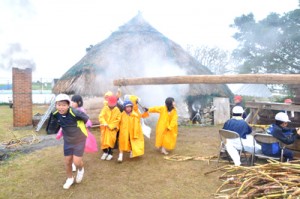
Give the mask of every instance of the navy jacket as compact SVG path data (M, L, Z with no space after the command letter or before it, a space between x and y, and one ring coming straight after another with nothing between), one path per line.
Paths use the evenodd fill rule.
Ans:
M81 129L78 125L78 120L82 120L85 124L89 118L86 114L78 110L74 109L70 107L68 111L65 115L60 114L58 111L54 112L53 115L59 125L62 129L63 134L65 142L75 144L85 140L86 138L85 134L83 133Z
M268 131L271 135L279 140L285 144L292 144L298 137L297 133L295 128L292 129L288 128L284 128L275 124L272 124ZM266 155L274 156L276 155L280 155L281 151L279 144L280 143L275 143L271 144L262 144L262 153Z
M242 139L246 139L246 135L249 134L251 134L252 130L252 129L248 124L247 122L242 119L239 119L233 118L227 121L226 121L223 127L223 129L228 130L234 131L238 133Z

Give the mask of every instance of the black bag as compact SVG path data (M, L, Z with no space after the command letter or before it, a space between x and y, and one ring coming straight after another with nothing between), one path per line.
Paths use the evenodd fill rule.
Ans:
M60 128L59 124L58 124L56 119L54 118L52 113L51 113L49 118L46 130L47 134L56 134L58 132Z

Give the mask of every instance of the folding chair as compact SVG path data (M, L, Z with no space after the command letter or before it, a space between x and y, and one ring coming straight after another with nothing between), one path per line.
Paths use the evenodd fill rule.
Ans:
M239 150L239 154L241 158L242 153L243 153L247 160L248 163L248 161L246 151L245 152L244 147L242 143L241 138L238 133L233 131L222 129L220 129L219 132L220 142L221 140L219 155L218 160L218 164L220 159L221 153L225 148L225 152L228 157L230 163L231 158L228 153L226 149L226 139L234 139L239 138L242 149L243 150Z
M255 157L267 159L271 159L283 161L283 152L285 148L285 144L284 144L281 142L276 138L269 134L263 133L256 133L254 136L253 143L254 141L254 148L252 156L251 165L254 165L254 159ZM264 144L268 144L279 143L281 150L281 157L275 157L262 154L255 153L255 148L256 143L261 145Z

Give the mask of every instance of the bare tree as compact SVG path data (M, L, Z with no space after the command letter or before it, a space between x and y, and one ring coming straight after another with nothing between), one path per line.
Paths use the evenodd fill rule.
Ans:
M188 44L187 48L187 52L190 54L198 61L203 65L207 67L212 72L215 74L224 74L234 70L232 64L231 58L231 54L227 51L221 49L217 47L213 47L213 48L206 46L195 47Z

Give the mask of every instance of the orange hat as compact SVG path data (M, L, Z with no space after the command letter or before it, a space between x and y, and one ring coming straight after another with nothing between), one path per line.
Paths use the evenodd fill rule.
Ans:
M285 99L284 102L285 103L292 103L292 100L288 98L289 99Z
M108 101L108 106L112 107L116 106L118 99L116 96L109 96Z
M237 96L234 97L234 100L242 101L242 96L237 95Z

